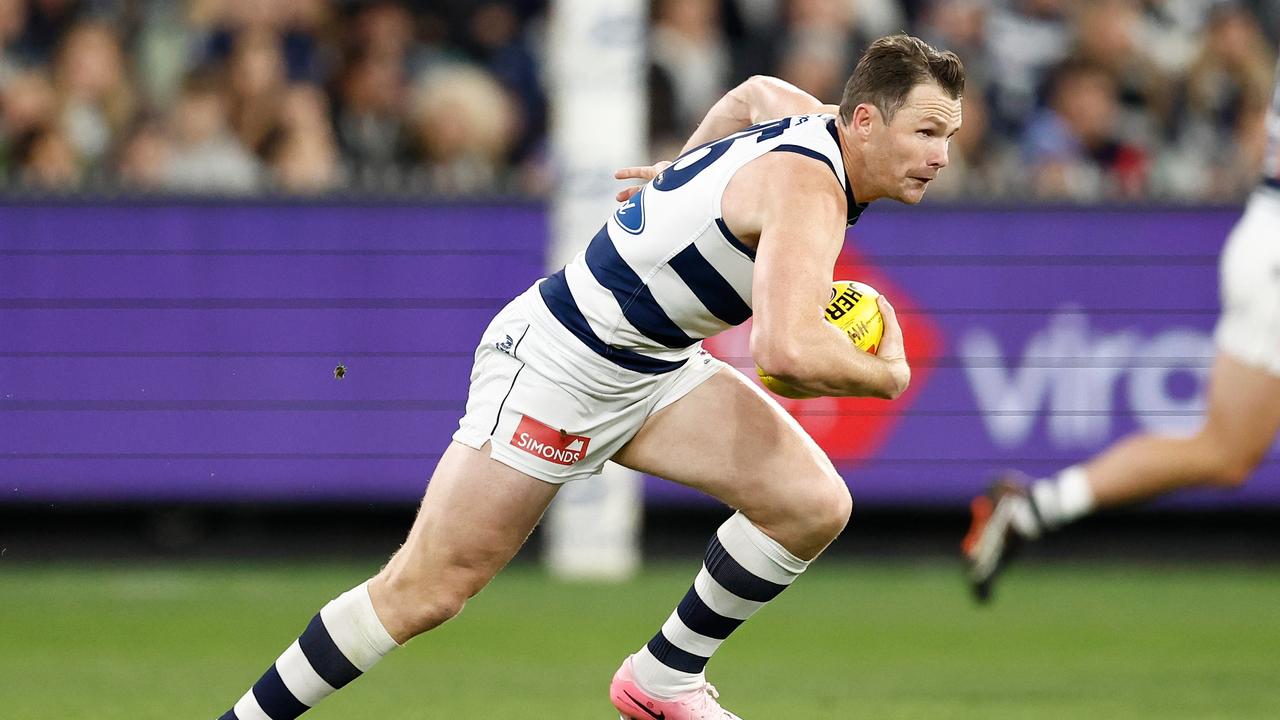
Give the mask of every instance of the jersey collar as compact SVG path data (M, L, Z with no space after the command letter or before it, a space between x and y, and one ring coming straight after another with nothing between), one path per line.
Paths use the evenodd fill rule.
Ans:
M853 226L870 203L857 203L853 193L852 184L844 167L842 149L840 153L842 171L844 175L844 186L848 210L847 225ZM841 143L835 119L833 118L827 122L827 129L839 149L841 149Z

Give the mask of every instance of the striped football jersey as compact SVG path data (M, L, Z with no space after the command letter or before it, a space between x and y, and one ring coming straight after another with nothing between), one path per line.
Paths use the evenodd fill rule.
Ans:
M752 314L751 300L754 253L729 231L720 211L722 193L738 168L768 152L794 152L827 164L845 191L852 225L864 207L855 204L844 169L834 116L822 114L789 117L753 126L688 151L614 212L583 252L539 284L540 295L553 316L591 350L624 368L645 373L664 373L678 368L699 349L700 340L746 321Z

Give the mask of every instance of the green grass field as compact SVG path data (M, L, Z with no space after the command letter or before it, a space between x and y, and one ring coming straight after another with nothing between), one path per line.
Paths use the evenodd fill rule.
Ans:
M1018 568L992 609L977 610L962 591L956 567L945 564L867 564L835 560L819 566L732 637L708 668L727 706L747 718L931 719L1280 718L1280 568L1209 567L1156 569L1121 565ZM334 565L87 567L0 566L0 716L8 720L213 719L238 697L329 597L364 578L368 566ZM604 690L620 658L647 640L682 595L697 566L692 563L659 565L626 586L570 586L549 582L532 566L514 566L472 603L462 617L393 654L375 670L304 717L310 720L614 718Z

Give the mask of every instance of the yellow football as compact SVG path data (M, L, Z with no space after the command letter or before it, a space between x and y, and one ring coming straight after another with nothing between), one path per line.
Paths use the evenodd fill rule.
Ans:
M877 300L880 293L868 285L855 281L842 280L832 283L831 297L825 311L825 320L846 333L852 344L864 351L875 354L882 337L884 327ZM804 399L816 397L812 394L802 391L766 374L757 367L757 372L762 382L771 392L787 398Z

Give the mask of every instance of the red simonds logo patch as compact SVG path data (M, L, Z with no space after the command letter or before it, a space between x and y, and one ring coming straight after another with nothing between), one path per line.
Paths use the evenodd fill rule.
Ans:
M570 434L547 425L529 416L523 416L510 441L512 446L541 459L557 464L567 466L577 463L584 457L590 441L589 437Z

